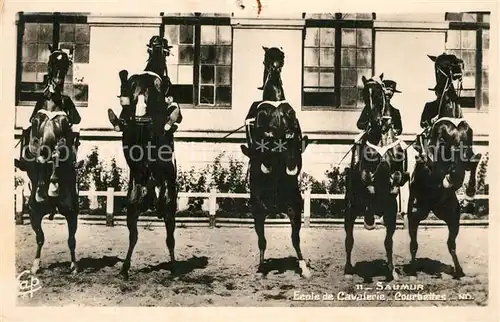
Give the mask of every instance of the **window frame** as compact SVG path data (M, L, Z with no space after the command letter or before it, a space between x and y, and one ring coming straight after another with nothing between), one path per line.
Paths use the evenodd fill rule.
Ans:
M194 25L194 35L193 33L194 43L193 74L192 95L193 99L193 103L183 104L183 107L197 109L207 109L211 110L224 109L232 109L233 94L233 77L232 73L233 69L234 51L233 41L234 35L234 28L232 28L230 16L205 16L200 13L195 13L194 16L162 16L162 22L160 26L160 36L164 37L164 30L166 25ZM214 104L200 104L199 100L201 88L200 74L201 64L200 58L201 50L201 26L205 25L216 26L227 26L231 27L231 41L230 45L231 49L231 64L229 65L230 69L230 85L231 97L228 105L216 105L216 98L214 95ZM216 91L215 78L214 80L214 92Z
M476 42L474 50L475 52L475 89L474 106L461 106L466 111L475 109L477 111L488 111L489 109L490 102L486 105L483 106L483 99L482 95L483 85L482 78L483 68L483 30L490 30L490 22L484 22L484 16L491 14L488 12L467 12L470 13L477 14L477 22L467 21L460 21L448 20L448 18L451 18L453 13L446 12L446 17L449 25L448 30L457 31L476 31ZM491 98L491 87L488 87L488 94Z
M374 21L376 17L375 13L371 13L371 20L364 20L344 19L344 14L340 13L336 13L331 19L320 19L306 18L302 38L302 68L301 91L301 100L302 110L307 111L350 111L361 110L363 107L353 106L344 106L341 104L342 98L342 54L342 29L369 29L371 32L372 43L371 48L371 70L373 75L375 68L375 36ZM335 29L334 59L334 101L329 105L325 105L313 106L305 104L304 93L304 68L305 40L307 28L331 28Z
M16 106L33 106L36 104L36 100L21 100L22 74L22 69L23 39L26 23L52 23L52 46L57 47L60 43L60 28L61 24L88 24L87 19L89 13L61 13L57 12L49 13L25 13L21 11L17 13L16 21L17 27L16 69L15 82L15 102ZM76 107L88 107L88 97L86 102L82 101L73 101Z

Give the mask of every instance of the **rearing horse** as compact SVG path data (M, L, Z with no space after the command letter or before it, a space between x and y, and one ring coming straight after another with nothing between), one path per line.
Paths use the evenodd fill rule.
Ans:
M310 273L304 260L300 247L300 238L301 218L303 203L299 187L298 176L302 168L302 155L307 145L307 137L302 135L299 122L292 106L286 101L281 78L281 71L284 65L284 54L280 49L263 47L265 54L264 60L265 72L263 90L263 100L253 103L245 120L247 141L248 146L241 145L242 151L249 159L250 204L255 223L255 230L258 237L258 245L260 252L258 271L264 273L265 258L264 256L267 244L264 232L265 219L269 213L286 213L290 220L292 227L291 239L296 252L303 277L308 278Z
M123 132L122 141L125 158L130 170L130 177L127 198L127 226L129 230L129 245L127 255L121 270L122 277L128 279L133 251L138 239L137 221L140 214L148 209L155 209L159 218L164 218L167 234L166 243L170 256L171 261L175 262L174 248L175 244L174 232L175 228L175 216L177 208L176 166L174 152L174 140L173 133L175 129L168 125L173 122L165 98L169 85L166 64L166 58L169 54L169 48L167 40L154 35L150 42L148 63L144 73L131 75L127 80L128 72L124 70L119 73L121 81L121 95L120 100L123 107L122 115L126 122ZM174 121L180 123L182 119L178 108L178 115Z
M456 238L459 232L460 220L460 207L456 192L462 185L465 177L465 171L470 170L470 176L466 191L467 199L472 202L476 188L476 169L482 154L474 154L472 147L473 143L473 131L463 116L458 100L458 95L452 82L462 80L463 61L454 55L443 54L437 57L429 56L435 64L436 79L437 83L434 89L438 95L437 111L434 112L436 120L430 129L430 133L427 146L423 146L424 159L416 164L410 185L410 192L408 206L408 221L410 238L411 268L410 274L416 277L416 254L418 249L417 234L419 223L426 218L431 210L440 219L446 222L449 232L447 243L449 251L455 266L454 275L457 278L465 276L456 254Z
M74 156L70 119L66 111L68 106L74 106L69 97L62 94L62 87L71 62L67 53L49 46L51 51L48 63L48 83L42 97L37 101L34 113L31 118L31 128L29 134L28 150L23 151L26 162L25 169L30 179L32 188L28 204L31 225L36 235L37 249L31 271L35 273L39 271L40 265L41 250L44 244L45 238L42 228L42 220L44 216L50 213L52 218L56 210L65 217L68 225L68 244L71 256L71 269L74 274L78 271L75 253L76 242L77 218L79 209L76 176L76 171L73 164Z
M364 143L360 145L359 154L359 161L356 162L356 157L353 152L347 183L346 196L347 210L344 225L346 236L345 240L346 256L346 261L344 273L348 278L355 273L351 260L351 255L354 244L353 230L356 217L364 213L365 227L370 230L375 228L374 215L378 214L382 216L386 229L385 247L387 255L388 267L387 280L399 279L393 263L393 235L396 229L397 202L396 198L400 188L405 184L409 177L406 171L406 162L405 143L396 138L393 126L388 102L385 96L385 88L382 80L383 74L378 77L373 77L367 80L363 75L362 80L364 84L363 93L363 98L366 105L371 111L370 128Z

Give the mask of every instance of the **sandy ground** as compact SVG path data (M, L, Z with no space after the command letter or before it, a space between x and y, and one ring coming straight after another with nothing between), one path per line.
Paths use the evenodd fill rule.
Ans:
M452 262L446 246L447 228L422 228L419 232L419 273L417 281L411 281L405 273L405 265L410 260L408 231L397 230L394 239L394 260L401 274L398 282L384 283L385 252L383 242L385 230L366 231L362 228L356 228L353 258L357 273L351 281L343 278L344 252L344 231L340 228L308 228L301 231L302 249L313 275L308 281L300 277L290 237L290 227L265 227L268 246L266 254L268 274L264 277L256 273L258 256L257 239L253 227L212 229L203 227L181 228L176 229L176 250L178 263L175 270L166 262L165 229L160 227L139 227L139 239L133 258L129 281L124 281L118 276L128 244L128 232L125 226L108 227L95 225L80 224L77 234L77 253L81 272L74 276L69 274L69 253L66 242L67 226L44 220L46 241L42 253L42 270L37 276L43 287L31 297L19 298L18 305L44 305L55 306L76 305L99 306L400 306L487 305L488 293L488 265L487 228L462 227L457 242L458 255L467 277L455 281L449 274ZM30 268L35 254L35 237L29 225L16 226L16 265L18 273ZM396 300L397 292L393 290L378 291L377 286L392 287L409 284L420 285L421 291L403 291L398 294L434 294L447 297L445 301L435 300L420 301ZM365 293L379 299L367 301L338 300L339 292L361 295ZM359 287L372 287L373 291L362 291ZM458 300L459 293L471 300ZM301 297L310 301L297 300Z

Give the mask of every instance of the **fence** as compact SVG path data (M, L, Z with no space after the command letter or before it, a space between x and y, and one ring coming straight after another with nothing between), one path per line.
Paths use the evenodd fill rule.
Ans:
M209 209L208 224L211 228L216 226L217 198L240 198L249 199L250 193L225 193L217 192L215 188L209 192L178 192L178 198L208 198L208 203ZM79 196L92 198L96 198L100 196L106 197L105 220L107 226L114 226L116 219L114 208L114 198L127 195L127 191L115 191L114 188L109 188L105 191L97 191L93 190L87 191L80 191ZM302 195L304 200L303 221L305 227L309 227L311 223L311 200L315 199L332 200L344 200L345 194L313 194L307 189ZM19 186L15 191L15 214L16 224L23 224L24 220L24 201L25 191L23 187ZM315 223L324 224L342 223L344 219L336 219L332 218L326 219L314 219ZM217 221L226 223L237 222L253 222L253 219L240 219L236 220L229 218L221 218ZM190 221L206 222L208 219L195 219L183 218L183 220ZM272 223L284 223L288 222L287 220L277 219L268 221ZM488 195L476 195L474 199L488 199ZM478 220L471 220L469 221L464 221L464 224L479 224ZM102 217L96 216L91 216L96 220L102 221ZM398 198L399 209L401 209L402 199ZM151 217L148 221L155 221ZM486 222L482 221L483 225Z

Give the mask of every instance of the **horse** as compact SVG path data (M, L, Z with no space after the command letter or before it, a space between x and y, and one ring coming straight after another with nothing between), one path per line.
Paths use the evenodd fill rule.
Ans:
M137 224L139 215L150 208L156 211L158 218L163 219L166 227L166 243L169 253L171 262L175 264L175 239L174 235L177 204L177 189L176 184L177 170L174 152L174 138L173 133L176 128L170 126L172 119L164 99L170 85L167 73L166 58L169 54L168 42L164 39L157 36L153 36L148 47L149 56L147 65L143 73L134 74L127 78L128 73L125 69L119 72L121 83L121 91L120 102L123 108L121 115L125 118L126 124L123 129L122 140L123 152L130 171L127 198L127 225L129 232L129 248L120 273L126 281L129 277L129 272L133 251L138 239L138 233ZM182 117L179 113L175 121L180 124Z
M73 146L70 125L71 116L67 112L67 106L73 106L70 98L62 94L64 79L72 62L68 54L49 45L50 52L48 64L48 84L41 98L37 101L35 109L31 118L31 126L28 132L28 149L22 148L26 162L24 167L30 180L32 187L28 203L31 225L36 235L37 249L31 272L35 275L40 269L40 262L41 252L45 239L42 227L42 218L49 213L51 220L57 210L67 220L69 237L67 241L71 256L71 262L70 269L72 273L78 273L78 267L75 252L76 243L77 219L79 208L77 186L77 174L73 163L75 151L71 151Z
M290 220L292 228L291 238L293 246L296 252L302 276L306 278L310 278L310 272L301 252L300 243L301 215L303 208L303 201L299 187L298 177L302 168L302 154L309 143L307 136L303 137L299 122L292 106L286 101L281 78L281 71L284 65L284 52L280 49L275 47L269 48L263 47L265 52L264 63L265 68L264 73L263 99L252 104L245 120L247 145L241 145L241 149L244 155L249 158L250 207L254 220L255 229L258 239L258 246L260 251L258 273L265 273L265 252L267 244L264 231L266 217L271 213L286 213Z
M473 130L464 118L458 101L459 97L453 83L455 81L461 82L463 66L463 61L454 55L446 54L436 56L427 55L435 63L436 80L437 84L434 89L438 95L436 120L430 129L427 145L422 147L425 158L421 161L416 163L410 183L410 190L408 206L408 224L410 239L410 251L411 255L410 276L416 278L416 254L418 249L417 234L419 223L427 217L431 210L440 219L447 223L449 233L447 243L448 249L454 264L454 277L459 278L465 276L456 253L456 239L459 233L460 219L460 204L456 195L456 190L460 188L464 181L466 170L470 171L470 175L466 190L466 198L472 202L476 188L476 169L482 154L474 154L472 149L473 141Z
M353 231L355 221L358 215L364 214L365 220L365 228L370 230L375 228L374 214L382 215L383 222L386 227L385 247L387 256L388 271L387 280L395 280L399 278L393 263L393 235L396 229L397 203L397 193L410 177L406 171L407 161L404 142L396 138L393 126L388 102L385 97L385 87L382 81L383 73L379 76L366 79L363 75L362 80L364 85L362 95L366 106L371 111L370 130L366 133L366 137L361 144L358 143L358 153L353 153L350 167L347 172L346 191L345 199L347 207L344 221L346 258L344 273L346 278L351 278L355 271L350 260L354 243Z

